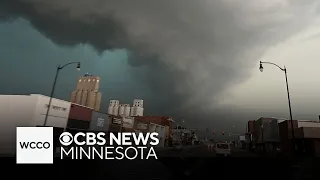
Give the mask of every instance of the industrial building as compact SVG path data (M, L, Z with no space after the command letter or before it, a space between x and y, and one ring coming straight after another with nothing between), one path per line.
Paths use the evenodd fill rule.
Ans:
M194 130L186 129L173 129L172 132L172 138L173 144L191 145L193 145L197 142L199 141L197 136Z
M117 116L113 115L109 115L111 124L109 126L109 131L112 132L120 132L118 131L127 132L145 133L150 132L157 132L159 135L159 141L160 141L158 146L161 147L168 146L168 144L170 136L170 120L169 122L170 117L154 116L145 116L125 117Z
M320 122L316 121L304 120L292 120L293 130L295 137L295 141L293 141L292 134L291 120L280 119L278 118L266 118L262 117L257 120L253 121L248 121L247 133L250 137L250 148L254 147L254 152L262 152L268 154L280 153L279 152L280 149L282 155L290 156L294 153L293 149L295 149L295 153L302 156L313 156L320 157Z
M170 145L172 140L171 139L172 122L172 118L167 116L135 116L134 118L136 122L136 127L141 129L147 127L149 132L158 132L161 142L161 146L168 146ZM163 142L162 140L163 138Z
M164 147L165 145L165 126L154 123L150 123L149 126L149 132L157 132L158 134L159 142L158 147Z
M134 98L132 107L131 108L129 104L120 104L119 100L110 100L110 102L108 108L108 114L115 115L113 116L130 117L139 116L143 116L144 109L143 106L143 100L141 99L135 99Z
M296 153L302 156L313 156L320 157L320 122L301 120L303 121L297 120L293 120L294 133L295 137ZM283 154L290 155L293 153L293 147L291 123L289 120L287 120L280 123L279 124L279 128L281 143L281 150Z
M262 148L259 150L272 153L276 153L279 146L280 141L279 132L278 120L274 118L268 118L260 117L254 124L254 129L255 134L254 138L254 142L257 148Z
M46 126L52 126L58 134L65 130L83 131L87 130L98 131L108 131L109 127L109 119L107 114L96 112L93 108L84 106L59 99L53 98L50 107L46 124L44 122L47 112L47 110L50 97L38 94L32 94L30 95L0 95L0 111L2 123L1 130L0 144L2 151L8 152L15 152L15 128L19 126L25 127Z
M2 123L7 125L24 126L42 126L46 115L49 101L50 97L38 94L32 94L30 95L0 95L0 101L2 102L0 107L0 111ZM69 115L71 104L70 102L54 98L52 100L48 117L46 124L47 126L62 127L66 126Z
M11 152L9 153L15 152L15 128L18 126L28 126L32 127L37 126L50 126L54 127L54 144L59 146L59 136L63 131L67 131L73 134L82 131L124 132L146 133L147 132L158 132L160 142L159 147L169 146L171 139L172 121L171 117L163 116L143 116L143 100L139 99L135 99L131 108L129 104L120 104L118 100L111 100L108 110L109 114L96 111L91 107L54 98L52 100L46 124L44 122L49 104L50 97L38 94L33 94L29 95L0 95L0 111L2 123L1 130L0 144L2 148L2 153Z
M92 108L96 111L100 111L101 97L101 92L99 92L99 90L100 78L96 76L91 75L87 73L83 77L79 77L76 90L71 93L70 102L77 104L78 104Z
M29 95L0 95L1 132L0 141L1 151L11 152L15 152L15 137L16 127L21 126L29 127L36 126L43 126L45 118L47 111L49 101L49 97L38 94L33 94ZM70 102L58 99L53 98L51 104L46 126L52 126L58 128L65 128L68 122L69 114L71 106Z
M112 132L135 132L134 126L135 118L133 117L124 117L112 115L109 115L110 123L109 131Z

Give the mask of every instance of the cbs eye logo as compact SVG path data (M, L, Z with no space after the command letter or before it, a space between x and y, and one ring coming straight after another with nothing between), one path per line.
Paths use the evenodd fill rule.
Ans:
M67 146L71 145L73 141L73 137L71 133L67 132L64 132L60 135L59 140L61 144L61 145L66 146Z

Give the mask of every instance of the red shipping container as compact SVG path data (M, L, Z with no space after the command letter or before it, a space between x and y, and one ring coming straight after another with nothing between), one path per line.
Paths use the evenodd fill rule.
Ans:
M93 109L88 107L72 103L71 106L69 115L69 119L76 120L78 120L91 121L91 120Z

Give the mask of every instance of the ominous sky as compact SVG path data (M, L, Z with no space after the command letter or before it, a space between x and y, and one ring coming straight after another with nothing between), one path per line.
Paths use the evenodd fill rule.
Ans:
M176 117L183 117L189 126L229 131L236 131L231 127L238 127L237 131L244 130L246 120L256 119L262 116L289 118L284 75L278 68L265 64L265 71L261 74L258 69L259 60L270 61L287 67L291 93L294 119L317 119L319 113L320 71L318 71L320 55L319 51L320 37L320 1L315 0L162 0L16 0L0 0L0 70L3 75L0 79L0 94L28 94L32 93L49 94L57 65L73 61L80 61L83 69L78 73L71 66L61 71L56 90L55 97L68 100L70 92L75 89L77 77L87 72L101 77L101 91L103 95L102 111L106 112L109 99L118 99L124 103L130 103L135 98L145 99L145 114L164 115L172 115Z

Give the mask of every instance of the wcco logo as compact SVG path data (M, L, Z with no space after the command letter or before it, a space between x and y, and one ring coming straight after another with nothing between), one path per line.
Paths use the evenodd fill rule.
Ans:
M51 145L49 142L19 142L21 148L24 149L29 149L27 148L34 149L49 149Z
M18 164L52 164L53 162L53 127L17 127L16 132L17 141L16 142L16 155L17 159L16 160Z

